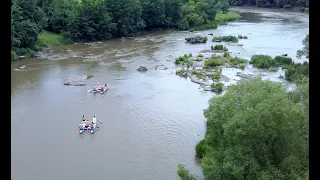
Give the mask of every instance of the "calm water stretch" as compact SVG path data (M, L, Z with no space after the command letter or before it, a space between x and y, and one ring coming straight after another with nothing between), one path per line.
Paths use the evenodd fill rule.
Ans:
M203 138L205 131L205 119L202 112L208 105L208 100L217 94L209 92L203 92L198 85L175 75L176 68L173 62L175 57L188 53L196 54L216 43L211 42L212 35L206 44L186 44L184 38L198 34L205 35L211 32L216 36L223 35L248 35L248 40L239 40L243 47L226 45L233 55L249 59L254 54L266 54L274 56L286 53L297 62L301 62L306 59L299 60L295 58L296 51L302 47L302 41L309 30L309 15L300 13L276 10L251 8L236 8L242 15L241 20L222 25L218 29L198 32L163 32L142 35L134 40L111 40L92 46L85 44L76 44L53 48L55 54L45 59L29 59L12 64L12 70L22 65L28 66L22 71L12 71L11 77L12 123L12 180L73 180L101 179L116 180L171 180L178 179L176 172L177 164L182 163L193 173L201 176L201 166L195 159L194 145ZM99 130L93 135L85 133L82 137L76 133L82 114L91 119L94 114L101 123ZM95 76L87 82L87 86L77 87L63 85L64 80L70 76L83 75L91 74ZM264 74L263 78L283 82L279 77L282 71L274 73L259 71L249 66L243 72L254 74ZM101 84L107 82L110 86L110 90L103 95L93 95L87 92L97 81ZM229 84L235 83L239 78L235 74L241 69L223 69L223 74L231 78ZM149 70L145 73L140 73L135 70L141 65L145 65ZM152 68L158 65L158 70Z

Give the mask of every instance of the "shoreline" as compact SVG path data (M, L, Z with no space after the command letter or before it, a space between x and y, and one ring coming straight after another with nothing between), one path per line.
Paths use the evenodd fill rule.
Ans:
M87 41L85 40L75 41L71 43L66 43L66 42L63 38L62 34L56 34L43 29L43 32L39 36L38 42L36 43L34 47L30 48L16 48L19 49L23 49L27 52L26 54L18 55L17 54L12 48L11 51L11 62L20 61L25 59L26 58L30 58L31 53L44 53L49 49L53 47L58 47L64 45L69 45L73 44L86 43L90 44L93 43L97 43L100 41L105 41L117 39L133 39L142 35L147 34L158 32L173 31L185 31L185 30L174 29L170 28L154 28L156 29L144 30L138 31L138 32L133 35L135 36L121 37L111 37L110 39L94 41ZM237 20L241 18L240 13L232 10L230 10L226 13L217 13L218 17L222 16L221 17L220 19L214 20L205 24L200 25L189 29L187 31L192 32L197 31L201 31L211 29L217 29L219 25L223 24ZM46 36L42 34L48 34L46 35L49 36L55 36L56 39L51 38L59 44L57 45L49 43L42 43L41 40L41 35ZM50 39L50 37L47 38Z

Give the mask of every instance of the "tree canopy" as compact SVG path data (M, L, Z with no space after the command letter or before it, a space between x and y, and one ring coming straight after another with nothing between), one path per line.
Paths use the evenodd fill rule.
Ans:
M12 48L29 48L35 46L39 34L45 29L52 32L59 33L63 33L64 38L76 41L86 41L105 40L113 37L132 36L138 32L145 29L149 30L156 28L168 28L187 29L207 23L214 20L216 12L228 10L228 0L129 0L119 0L115 1L109 0L12 0L11 17L11 34Z
M272 179L306 179L308 172L308 116L306 115L305 104L295 98L285 90L283 86L277 83L268 81L264 81L257 77L256 79L248 81L244 81L230 87L224 96L211 99L209 107L205 111L205 116L207 119L207 131L204 139L207 147L202 161L202 165L205 179L259 179L263 180Z

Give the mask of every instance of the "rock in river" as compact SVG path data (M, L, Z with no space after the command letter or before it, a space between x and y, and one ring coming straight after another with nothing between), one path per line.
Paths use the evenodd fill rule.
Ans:
M20 67L13 70L17 71L20 71L25 69L26 67L26 65L22 65L24 66L20 66Z
M146 72L148 69L144 66L140 66L137 70L140 72Z
M219 91L215 88L211 88L211 91L213 92L217 92Z
M210 86L206 86L202 89L205 91L212 91L212 88Z
M64 85L68 85L79 86L85 86L86 84L86 82L87 76L83 75L81 76L77 76L71 77L67 79L66 80L64 83Z
M16 59L18 61L26 59L25 58L25 56L18 56Z
M238 35L238 39L242 39L244 37L242 35Z
M236 76L240 77L244 79L248 79L252 77L252 75L246 74L239 72L237 72Z
M198 84L206 86L209 86L209 83L207 82L205 82L199 79L194 76L190 76L191 81Z

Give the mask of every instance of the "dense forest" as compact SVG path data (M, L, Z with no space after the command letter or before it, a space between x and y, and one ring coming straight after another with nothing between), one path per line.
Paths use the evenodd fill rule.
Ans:
M281 8L300 7L309 7L309 0L229 0L230 5L233 6L241 6L245 5L250 6L254 6L270 8L273 7L277 8Z
M90 41L105 40L114 37L121 37L132 36L141 30L164 29L168 28L173 29L187 30L191 28L212 22L215 18L217 12L226 12L229 7L228 0L119 0L115 1L109 0L12 0L11 15L11 34L12 50L22 55L29 48L39 50L38 37L44 30L64 35L63 36L64 41L68 43L76 41Z

